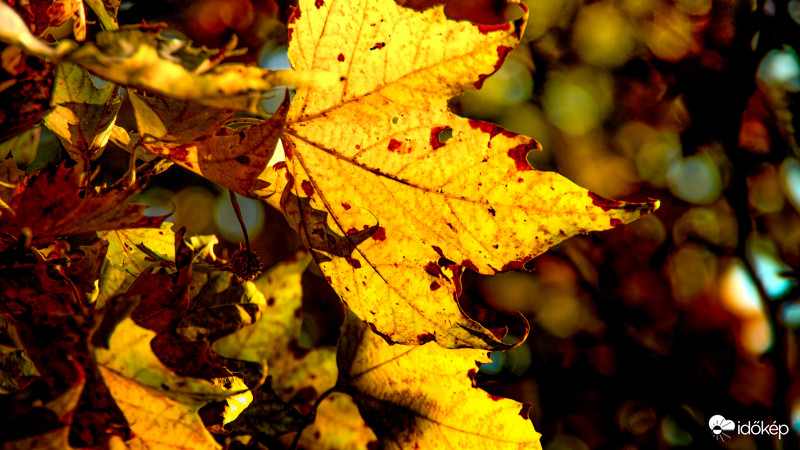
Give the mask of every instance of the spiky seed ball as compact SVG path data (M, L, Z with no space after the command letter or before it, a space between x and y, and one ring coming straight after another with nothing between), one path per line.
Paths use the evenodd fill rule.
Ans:
M229 268L234 275L238 280L243 282L248 281L252 281L262 274L262 261L256 252L243 249L238 249L233 254L229 262Z

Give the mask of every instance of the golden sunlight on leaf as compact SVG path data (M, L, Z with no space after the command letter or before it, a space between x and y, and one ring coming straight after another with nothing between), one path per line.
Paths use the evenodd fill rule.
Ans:
M457 117L448 110L449 98L480 87L518 42L528 15L509 23L488 27L447 20L440 6L419 12L397 6L393 1L319 2L303 0L290 22L289 57L295 69L334 72L345 79L343 85L325 89L300 88L291 105L283 138L287 153L286 184L279 204L338 294L357 315L394 343L419 344L434 340L445 347L508 348L497 335L463 313L458 304L461 274L465 268L484 274L523 268L523 264L569 236L620 226L654 210L658 204L630 204L602 199L555 173L536 171L527 162L527 153L541 150L536 141L487 123Z
M486 351L471 349L445 349L432 342L419 346L389 345L352 314L347 315L337 357L340 372L339 385L347 392L351 393L362 415L378 437L382 448L387 449L423 448L428 449L476 448L507 449L541 449L540 434L535 431L528 415L530 407L512 400L493 396L475 386L474 380L479 364L490 361Z
M63 63L57 68L52 100L53 110L44 117L45 125L55 133L72 159L79 161L96 159L101 155L108 141L122 102L116 85L109 83L101 88L96 87L89 73L75 64Z
M156 38L140 30L127 29L118 31L104 31L97 34L96 43L87 43L68 55L70 61L80 65L99 77L125 86L143 89L179 100L193 100L216 108L245 110L255 112L256 106L264 92L281 85L305 86L312 85L330 86L339 82L339 78L334 75L320 71L307 71L299 72L283 70L271 71L241 64L225 64L210 68L187 59L184 48L189 46L184 42L165 38Z
M221 400L243 393L248 389L236 378L229 387L218 386L201 379L178 376L161 363L151 349L150 343L156 333L136 325L129 317L119 323L110 338L108 349L96 349L96 359L105 382L136 436L128 445L134 448L171 448L190 449L219 447L205 428L197 413L202 406L210 401Z

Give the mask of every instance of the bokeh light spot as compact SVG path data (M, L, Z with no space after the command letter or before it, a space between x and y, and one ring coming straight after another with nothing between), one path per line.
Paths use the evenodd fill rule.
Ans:
M748 256L752 262L754 267L759 281L770 298L779 298L787 293L798 284L796 279L787 277L782 274L790 272L791 268L777 257L777 251L773 242L770 239L751 237L746 244Z
M580 9L573 31L573 46L580 57L587 63L607 67L617 67L625 63L631 56L635 47L631 26L625 18L614 6L607 2L590 4Z
M782 162L780 169L780 178L783 189L788 199L797 211L800 212L800 161L794 158L787 158Z
M545 87L543 98L543 105L547 115L555 126L568 134L577 136L582 135L597 127L604 120L610 109L611 92L610 81L607 75L600 73L580 73L554 74Z
M800 64L797 53L790 46L783 49L774 49L767 53L761 62L757 72L758 78L770 84L777 85L787 90L794 92L800 91Z
M707 154L698 154L674 162L669 169L667 176L669 189L675 196L685 201L698 204L708 204L717 199L721 192L722 186L719 170L713 160Z
M742 348L755 355L761 354L770 348L773 343L772 331L765 315L764 308L756 283L741 261L737 260L729 266L720 281L720 299L723 306L742 321L739 338Z

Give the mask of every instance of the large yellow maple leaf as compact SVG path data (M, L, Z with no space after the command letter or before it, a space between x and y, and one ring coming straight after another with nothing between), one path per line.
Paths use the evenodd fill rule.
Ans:
M508 52L518 43L528 17L525 7L521 19L493 27L449 20L440 6L420 12L398 6L391 0L301 0L290 24L289 58L295 70L320 70L338 74L344 82L335 88L300 88L289 110L283 136L288 161L275 167L278 172L285 170L286 184L279 204L337 292L354 312L391 342L417 344L433 340L446 347L505 348L499 337L463 313L457 302L463 268L486 274L522 268L523 264L569 236L620 226L656 209L657 203L631 204L602 199L555 173L533 170L525 155L541 149L535 140L486 123L458 117L448 110L449 98L480 87L484 79L499 68Z

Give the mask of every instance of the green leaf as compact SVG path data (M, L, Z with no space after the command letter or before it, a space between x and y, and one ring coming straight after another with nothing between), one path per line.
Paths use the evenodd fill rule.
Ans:
M77 161L94 160L100 156L108 141L122 102L117 86L110 82L99 89L94 83L90 74L85 69L73 64L65 63L58 66L52 100L53 110L45 116L45 125L55 133L71 157Z

